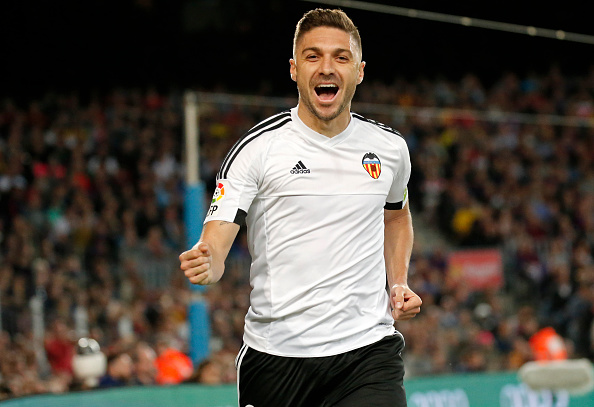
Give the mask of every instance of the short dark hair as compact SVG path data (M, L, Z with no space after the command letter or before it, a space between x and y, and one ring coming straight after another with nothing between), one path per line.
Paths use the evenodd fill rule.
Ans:
M293 46L293 54L295 55L297 44L304 34L313 29L319 27L333 27L344 31L350 35L355 41L359 49L359 51L362 55L362 44L360 35L357 28L349 17L341 9L325 9L318 8L309 11L298 21L294 35Z

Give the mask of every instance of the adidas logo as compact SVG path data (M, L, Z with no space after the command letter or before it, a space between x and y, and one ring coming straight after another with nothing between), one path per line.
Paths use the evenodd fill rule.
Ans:
M298 163L294 166L290 172L292 174L299 174L310 173L310 170L306 168L302 161L298 161Z

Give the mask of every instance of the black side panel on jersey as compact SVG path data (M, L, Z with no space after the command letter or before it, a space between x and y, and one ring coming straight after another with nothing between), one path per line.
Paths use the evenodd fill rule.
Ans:
M247 223L246 222L247 213L241 209L238 209L235 217L233 223L238 224L239 226L243 226Z

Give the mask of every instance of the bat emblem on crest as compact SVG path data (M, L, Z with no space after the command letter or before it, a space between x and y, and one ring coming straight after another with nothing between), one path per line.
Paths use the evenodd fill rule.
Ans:
M381 163L379 158L376 154L372 152L368 152L363 156L362 163L363 167L372 178L378 179L381 173Z

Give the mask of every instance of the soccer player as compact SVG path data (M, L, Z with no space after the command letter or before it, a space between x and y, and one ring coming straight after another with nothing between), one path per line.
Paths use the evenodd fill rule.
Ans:
M355 89L364 77L361 40L358 30L346 14L339 10L316 9L306 13L296 26L289 74L297 84L300 99L296 107L271 117L252 128L229 151L217 176L217 188L206 216L202 237L194 247L180 255L181 268L192 284L215 284L223 275L225 259L242 223L246 223L252 261L250 307L245 319L244 342L237 358L239 405L243 407L318 406L406 406L401 353L405 340L394 327L394 322L410 319L419 312L422 301L407 285L407 273L413 242L413 233L407 193L410 170L409 152L405 141L395 130L351 112L350 108Z

